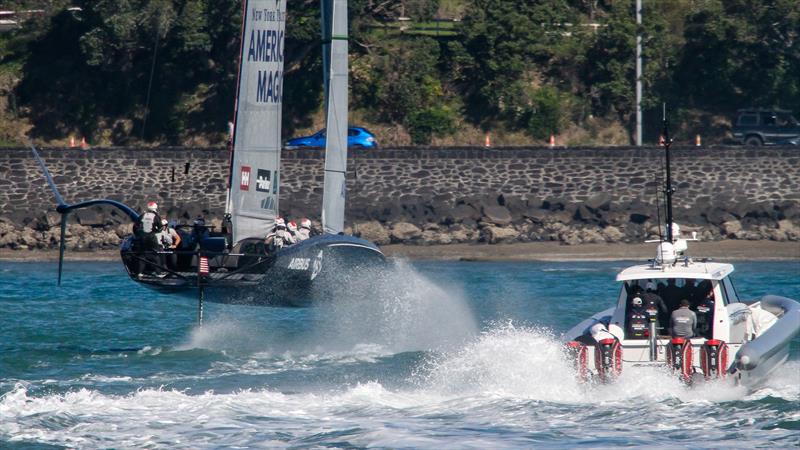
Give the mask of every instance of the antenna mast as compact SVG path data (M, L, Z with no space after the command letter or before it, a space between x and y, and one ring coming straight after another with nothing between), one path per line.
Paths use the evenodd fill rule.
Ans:
M670 153L670 148L672 141L669 134L669 130L666 109L666 102L663 105L663 140L666 152L666 178L664 191L666 198L666 241L672 243L673 241L673 231L672 227L673 223L672 202L672 195L674 191L671 178Z

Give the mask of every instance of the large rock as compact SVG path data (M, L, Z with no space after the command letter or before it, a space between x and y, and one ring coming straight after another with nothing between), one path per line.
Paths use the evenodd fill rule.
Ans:
M722 224L721 229L725 236L734 238L735 236L737 239L742 231L742 223L738 220L731 220Z
M519 231L512 227L507 227L487 226L481 230L482 240L492 244L503 242L510 242L516 240L519 236Z
M623 242L625 235L617 227L613 226L606 226L601 232L606 241L611 242Z
M584 202L585 206L594 212L601 210L609 210L610 208L612 198L609 193L603 192L594 195Z
M493 223L493 224L502 226L510 224L512 220L511 212L504 206L496 205L483 206L483 214L487 221Z
M393 242L404 242L421 236L422 232L417 226L410 223L404 222L398 222L392 226L390 235Z
M369 221L371 222L359 223L357 229L361 237L378 245L385 245L391 243L391 237L389 232L379 221Z
M785 235L787 239L791 241L795 241L800 240L800 230L791 220L786 219L778 221L778 230L782 231Z

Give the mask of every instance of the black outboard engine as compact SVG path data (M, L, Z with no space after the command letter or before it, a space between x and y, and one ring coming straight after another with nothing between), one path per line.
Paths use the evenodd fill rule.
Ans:
M622 347L617 339L609 338L598 340L595 346L595 367L598 373L600 381L604 383L611 381L621 373L622 369Z
M700 353L700 362L703 373L706 379L717 378L725 378L727 373L728 359L728 346L724 341L713 339L709 339L702 345Z
M692 357L692 345L690 339L679 337L674 337L667 346L666 357L666 361L671 370L680 374L680 379L686 383L690 383L693 372Z
M571 341L566 344L567 354L574 359L574 366L577 376L579 382L585 382L588 380L587 349L586 345L577 341Z

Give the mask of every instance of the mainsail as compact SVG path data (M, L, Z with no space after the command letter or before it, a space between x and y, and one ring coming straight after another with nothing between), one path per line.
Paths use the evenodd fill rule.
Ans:
M337 234L343 231L346 188L347 143L348 125L348 39L347 0L322 0L323 41L326 45L323 52L325 75L327 116L326 121L326 149L324 183L322 220L324 231L331 234Z
M284 45L286 10L286 0L244 0L242 37L231 164L231 179L227 210L231 215L233 243L249 237L263 237L272 226L278 214L279 182L280 175L282 95L284 68Z

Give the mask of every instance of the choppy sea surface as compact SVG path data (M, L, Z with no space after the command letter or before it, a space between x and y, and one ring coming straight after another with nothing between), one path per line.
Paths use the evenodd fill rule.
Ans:
M610 448L624 446L714 448L800 447L800 339L793 340L790 361L757 391L712 383L689 388L658 370L629 370L614 385L580 385L564 357L557 336L585 317L611 305L619 292L613 276L628 262L547 263L399 262L391 279L369 282L371 289L357 289L322 306L302 309L249 307L206 304L204 326L197 326L195 301L155 293L128 280L119 262L67 262L63 287L55 287L56 263L0 262L0 448L432 448ZM769 292L800 299L800 261L737 263L734 280L742 298L753 298Z

